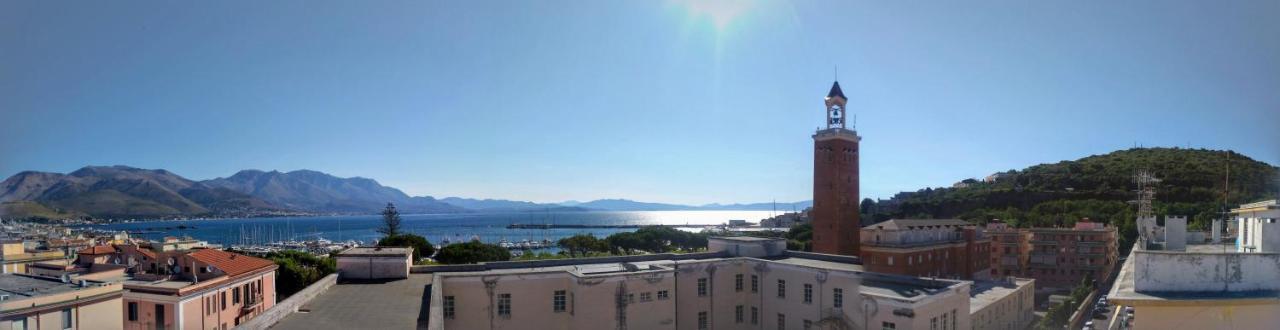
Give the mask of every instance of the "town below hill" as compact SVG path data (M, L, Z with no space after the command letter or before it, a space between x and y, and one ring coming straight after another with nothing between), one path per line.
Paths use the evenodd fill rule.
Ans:
M229 177L200 181L191 180L162 169L144 169L118 166L89 166L70 173L26 171L12 176L0 183L0 219L54 220L59 219L154 219L323 215L328 214L378 214L390 201L405 213L527 212L576 211L748 210L793 209L809 207L810 202L735 204L685 205L641 202L622 199L603 199L586 202L540 203L521 201L451 197L438 199L430 196L411 196L398 189L382 185L375 180L359 177L343 178L316 171L300 170L290 172L243 170Z
M450 197L412 196L368 178L343 178L316 171L298 170L289 172L244 170L227 177L201 181L191 180L162 169L142 169L125 166L89 166L70 173L25 171L0 181L0 218L41 220L56 219L160 219L210 217L246 217L336 214L377 214L390 201L405 213L451 213L486 212L728 210L805 210L812 202L686 205L642 202L623 199L603 199L585 202L539 203L509 200ZM960 218L978 223L1001 218L1016 226L1067 226L1084 217L1126 228L1133 219L1133 208L1128 201L1135 199L1133 175L1143 169L1163 180L1158 184L1155 207L1158 214L1190 214L1192 227L1203 226L1231 205L1280 196L1280 168L1231 151L1171 148L1135 148L1082 158L998 172L984 178L962 179L950 187L932 187L898 194L886 200L863 199L860 206L864 225L894 218Z

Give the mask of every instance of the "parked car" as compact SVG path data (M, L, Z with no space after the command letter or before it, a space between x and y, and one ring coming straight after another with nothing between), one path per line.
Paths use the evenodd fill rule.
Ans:
M1083 329L1086 330L1091 330L1095 329L1093 327L1094 324L1092 320L1085 322Z

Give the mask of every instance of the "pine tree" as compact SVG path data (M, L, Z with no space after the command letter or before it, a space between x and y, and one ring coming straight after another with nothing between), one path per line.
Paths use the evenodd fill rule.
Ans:
M392 203L388 203L382 214L384 224L383 227L378 229L378 232L383 234L387 237L394 237L400 234L401 224L401 219L396 208Z

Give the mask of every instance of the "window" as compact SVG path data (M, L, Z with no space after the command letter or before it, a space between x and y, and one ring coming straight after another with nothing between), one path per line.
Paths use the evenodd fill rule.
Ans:
M759 280L757 275L752 275L751 278L751 290L753 293L759 291Z
M21 319L16 319L12 321L12 329L15 330L27 330L27 326L26 319L24 318L19 318Z
M909 256L908 255L906 259L908 263L907 265L913 265L913 259Z
M445 319L455 319L455 296L445 296L443 299L443 311Z
M564 312L566 309L566 290L556 290L553 294L553 312Z
M807 320L803 320L803 329L808 330L812 329L812 322L813 321L805 319Z
M784 314L780 313L778 314L777 315L777 329L780 330L784 330L786 325L786 318Z
M833 291L833 306L836 308L842 308L843 304L843 292L842 288L834 288Z
M744 283L744 279L742 274L736 274L735 277L735 292L739 292L743 291Z
M657 292L657 298L660 300L665 300L669 298L669 294L667 290L661 290Z
M62 309L62 329L72 329L73 326L72 321L72 311L70 308Z
M707 278L699 278L697 281L697 290L698 296L702 297L707 295Z
M947 324L948 317L947 313L944 312L941 317L942 319L942 330L946 330L948 329Z
M891 330L896 329L896 324L891 322L882 322L882 330Z
M138 321L138 302L130 302L127 304L128 320L131 321Z
M208 296L206 297L205 298L206 314L209 315L213 314L214 310L214 297L217 297L215 296Z
M226 298L227 292L222 290L220 299L221 305L221 309L225 311L227 306L226 302L227 298L227 296Z
M735 322L738 323L743 323L744 319L744 306L740 305L736 305L738 306L735 306Z
M634 303L635 301L635 296L633 293L629 293L626 297L626 302L629 303Z
M812 285L807 283L803 285L803 302L807 304L812 302Z
M241 291L239 287L232 289L233 303L234 304L239 304L240 302Z
M752 308L751 306L751 324L758 324L759 320L759 313L758 308L753 306Z
M511 315L511 294L507 293L499 294L498 305L498 315L508 317Z
M888 256L887 259L887 265L893 266L893 258L892 256Z
M644 292L640 294L640 300L641 302L645 302L652 301L652 293L650 292Z
M703 330L708 329L708 323L707 312L703 311L698 313L698 329Z
M951 312L951 328L955 330L959 330L956 325L957 320L956 319L956 311L954 308Z
M785 280L778 280L777 289L777 294L778 298L782 298L785 299Z
M937 330L938 328L938 318L936 317L934 317L930 319L930 330Z

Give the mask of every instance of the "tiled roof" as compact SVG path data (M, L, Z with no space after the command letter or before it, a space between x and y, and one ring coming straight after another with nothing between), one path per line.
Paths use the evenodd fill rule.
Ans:
M913 229L919 229L922 227L947 226L972 226L972 224L960 219L892 219L864 227L868 229L888 229L892 230Z
M212 249L199 249L187 254L191 257L201 262L209 264L221 270L229 276L234 276L250 272L259 270L273 266L275 263L269 260Z
M107 254L116 252L115 248L111 246L103 245L98 246L94 246L83 249L78 252L80 254L92 255L96 255Z

